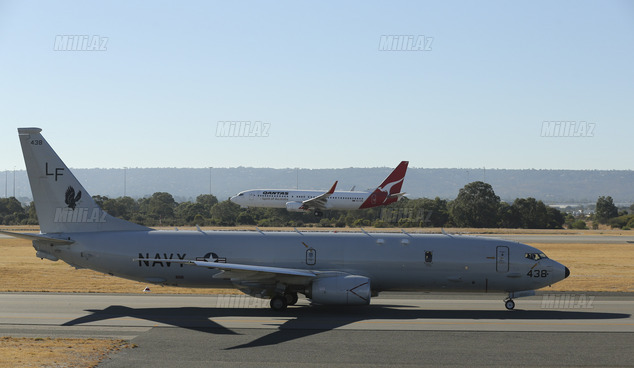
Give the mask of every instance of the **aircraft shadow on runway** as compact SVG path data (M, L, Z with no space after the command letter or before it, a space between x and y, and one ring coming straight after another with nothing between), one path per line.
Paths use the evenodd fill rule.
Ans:
M213 321L212 318L225 317L264 317L291 318L278 326L277 330L249 343L229 348L234 349L265 346L278 344L330 330L357 322L378 320L403 322L409 320L431 319L436 320L455 320L460 319L509 321L510 320L597 320L630 318L630 314L581 311L541 310L532 311L524 310L507 311L503 310L427 310L415 308L408 309L404 306L381 305L362 307L329 307L303 306L289 307L285 312L275 312L269 309L235 308L206 308L192 307L170 308L131 308L124 306L110 306L102 310L85 310L91 314L63 323L63 326L73 326L120 318L134 318L211 334L240 334Z

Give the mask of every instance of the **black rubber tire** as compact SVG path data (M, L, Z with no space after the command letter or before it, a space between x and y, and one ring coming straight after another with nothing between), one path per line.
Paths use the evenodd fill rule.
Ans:
M288 305L286 297L278 295L278 296L273 297L270 302L270 307L275 311L282 311L286 309Z
M505 306L507 310L513 310L515 306L515 302L513 300L509 299L510 300L505 301Z
M298 295L296 292L292 292L290 293L286 293L285 296L287 303L287 305L294 305L297 303L298 299Z

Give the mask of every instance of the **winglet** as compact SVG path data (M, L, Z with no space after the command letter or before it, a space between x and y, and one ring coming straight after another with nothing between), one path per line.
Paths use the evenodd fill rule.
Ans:
M305 209L311 208L320 209L324 209L327 201L327 198L333 194L338 183L336 180L335 182L328 192L326 192L316 197L311 198L302 202Z
M327 194L331 195L329 194L333 194L338 183L338 181L335 181L335 182L331 188L327 193Z

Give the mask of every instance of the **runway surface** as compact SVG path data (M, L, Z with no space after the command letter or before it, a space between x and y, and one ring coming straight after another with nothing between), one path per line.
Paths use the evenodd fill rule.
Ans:
M108 337L130 339L140 347L121 352L99 367L241 366L427 366L634 366L634 354L631 347L634 340L634 295L574 294L553 293L534 297L516 299L516 311L505 311L502 301L503 295L473 294L425 294L391 293L374 299L369 307L328 308L310 307L304 298L294 307L280 313L269 310L266 301L242 296L50 294L45 293L1 293L0 298L0 336Z

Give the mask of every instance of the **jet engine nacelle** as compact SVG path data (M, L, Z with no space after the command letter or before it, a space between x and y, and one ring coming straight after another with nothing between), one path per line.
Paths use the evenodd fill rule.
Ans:
M317 304L342 305L369 305L371 296L370 279L366 277L355 275L340 275L342 276L325 277L314 280L310 289L310 297L313 302Z
M303 208L303 204L302 202L292 201L286 203L286 207L287 211L292 212L303 212L306 210Z

